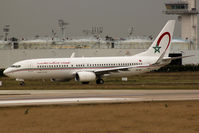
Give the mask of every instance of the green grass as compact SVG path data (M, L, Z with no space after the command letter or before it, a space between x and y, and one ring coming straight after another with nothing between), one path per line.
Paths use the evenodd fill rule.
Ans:
M41 80L25 81L26 85L24 86L19 86L19 83L12 79L5 77L1 77L0 80L2 81L3 85L0 89L1 90L72 90L87 89L85 90L94 89L105 89L103 90L110 89L116 89L114 90L121 89L199 89L199 72L178 72L166 73L155 72L151 73L148 73L140 75L129 77L128 76L128 81L126 82L121 81L121 78L104 78L105 82L105 84L101 85L96 85L95 82L92 82L88 85L83 85L80 83L73 80L69 82L52 82L48 80L44 81Z

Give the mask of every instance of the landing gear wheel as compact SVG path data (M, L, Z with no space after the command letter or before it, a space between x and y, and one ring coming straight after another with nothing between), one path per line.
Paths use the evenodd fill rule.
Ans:
M96 84L104 84L104 80L102 79L97 79L96 82Z
M82 82L82 84L89 84L89 82Z
M20 82L19 84L20 86L24 86L25 84L25 82Z

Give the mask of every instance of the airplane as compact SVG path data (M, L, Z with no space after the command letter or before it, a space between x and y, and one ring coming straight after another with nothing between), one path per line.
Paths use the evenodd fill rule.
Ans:
M44 79L49 79L52 81L68 81L74 79L84 84L88 84L92 81L96 81L96 84L103 84L104 82L103 78L108 76L113 77L120 77L124 76L126 77L156 70L168 64L173 60L178 59L184 57L169 57L170 46L174 30L175 24L175 20L169 20L163 28L157 37L149 48L145 51L141 53L131 56L106 57L86 57L78 58L74 57L74 53L70 58L53 58L33 59L20 61L15 63L2 72L9 77L13 78L20 82L20 85L24 85L26 80L39 79L43 80Z

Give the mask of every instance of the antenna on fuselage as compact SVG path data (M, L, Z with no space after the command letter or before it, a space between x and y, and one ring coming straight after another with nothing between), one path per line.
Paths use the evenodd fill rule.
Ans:
M75 56L75 52L73 52L70 57L70 58L74 58Z

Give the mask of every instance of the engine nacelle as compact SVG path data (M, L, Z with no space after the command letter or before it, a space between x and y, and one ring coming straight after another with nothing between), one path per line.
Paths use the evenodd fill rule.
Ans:
M96 74L92 72L80 72L76 73L75 79L78 81L83 82L88 82L92 81L96 79Z

